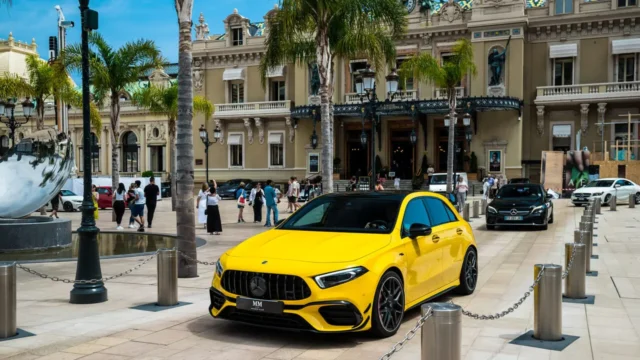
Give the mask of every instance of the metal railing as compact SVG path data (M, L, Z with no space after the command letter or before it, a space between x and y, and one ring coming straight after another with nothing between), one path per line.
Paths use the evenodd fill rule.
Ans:
M447 99L448 97L448 90L444 88L438 88L434 90L434 98L437 99ZM463 87L457 87L455 88L456 94L456 98L464 97L465 95L465 88Z
M609 94L622 93L637 92L640 96L640 81L636 81L632 82L622 82L604 83L582 84L569 85L549 86L543 86L537 87L537 97L544 97L580 95Z
M417 90L399 90L394 97L392 101L398 101L417 100L418 98ZM345 93L345 103L352 104L361 103L361 97L356 93ZM365 97L363 100L365 102L369 101Z
M216 116L233 115L263 115L271 113L281 113L290 111L291 107L291 100L284 100L282 101L271 101L257 102L237 103L215 104L216 112Z

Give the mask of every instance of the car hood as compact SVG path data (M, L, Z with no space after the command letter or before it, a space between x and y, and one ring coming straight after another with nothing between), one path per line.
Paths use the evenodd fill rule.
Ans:
M577 194L581 193L588 194L600 192L605 192L611 189L610 187L584 187L582 188L577 189L572 193Z
M390 241L390 234L369 234L334 232L324 232L293 230L283 230L275 229L255 236L243 242L228 252L229 256L235 257L288 260L317 263L341 263L356 260L374 252L388 245Z
M518 209L529 208L533 206L538 206L543 204L544 202L540 199L512 200L514 199L494 199L489 205L493 207L497 210L502 209L511 209L515 208Z

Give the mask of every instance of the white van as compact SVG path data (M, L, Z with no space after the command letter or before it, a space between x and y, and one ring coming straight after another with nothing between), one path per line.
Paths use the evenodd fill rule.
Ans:
M446 193L446 183L447 173L434 173L430 179L429 187L429 191L439 193ZM468 180L467 173L454 173L455 176L461 176L468 185ZM455 181L457 178L454 181L454 189L455 187Z

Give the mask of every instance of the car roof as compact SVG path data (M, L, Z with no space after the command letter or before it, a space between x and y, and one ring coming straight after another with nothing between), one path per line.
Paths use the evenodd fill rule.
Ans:
M411 191L401 190L385 190L383 191L366 191L344 192L336 192L324 195L323 197L340 197L363 198L387 198L399 200L402 200L409 195L415 193Z

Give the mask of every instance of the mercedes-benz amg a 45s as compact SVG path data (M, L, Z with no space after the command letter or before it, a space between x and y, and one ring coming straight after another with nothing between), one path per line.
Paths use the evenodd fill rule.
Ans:
M475 290L478 272L477 248L471 228L444 197L430 192L390 192L370 193L354 192L326 195L315 199L296 212L274 229L252 237L223 254L217 264L210 292L211 299L210 312L214 317L267 326L307 331L330 332L372 331L380 336L390 336L397 332L406 310L454 288L461 294L470 294Z

